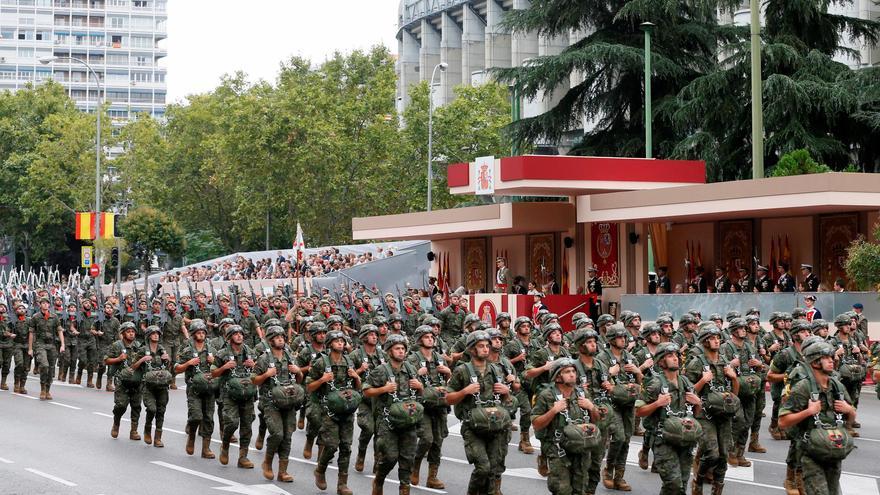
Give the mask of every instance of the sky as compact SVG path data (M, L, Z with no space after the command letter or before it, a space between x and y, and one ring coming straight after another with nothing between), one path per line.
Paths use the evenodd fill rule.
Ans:
M168 102L180 102L189 94L207 92L217 86L222 75L242 70L254 81L261 79L274 82L280 63L292 56L302 56L317 64L329 57L336 51L349 52L358 49L367 49L376 44L384 44L395 54L397 50L396 35L399 0L169 0L168 5L168 39L164 42L169 54L162 62L168 69Z

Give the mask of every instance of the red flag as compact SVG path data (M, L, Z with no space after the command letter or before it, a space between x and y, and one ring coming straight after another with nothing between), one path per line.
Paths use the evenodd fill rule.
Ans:
M562 268L561 294L569 294L569 271L568 258L567 253L563 252Z
M791 253L790 246L789 237L790 236L786 235L785 240L784 254L783 254L782 258L784 262L790 266L791 260ZM781 242L781 237L780 239L780 244Z

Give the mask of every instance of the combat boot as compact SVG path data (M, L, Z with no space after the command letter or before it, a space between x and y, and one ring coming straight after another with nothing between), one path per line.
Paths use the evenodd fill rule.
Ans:
M20 384L19 393L22 395L27 395L28 393L25 387L26 385L26 377L21 379L20 380Z
M240 448L239 451L238 467L246 469L254 469L254 464L247 458L248 452L248 448Z
M121 418L115 417L114 416L113 423L111 430L111 437L113 438L117 438L118 436Z
M188 455L193 455L195 447L195 435L196 437L195 426L188 424L185 429L186 431L187 437L185 450Z
M418 485L419 481L420 474L420 470L423 459L418 457L413 460L410 481L410 485Z
M384 479L380 481L376 478L374 478L372 484L372 488L371 495L383 495L383 491Z
M406 485L402 483L401 483L399 487L399 495L410 495L411 491L410 489L410 485Z
M549 474L549 468L547 459L543 455L539 455L537 459L537 470L539 474L543 477L547 477Z
M748 446L748 452L761 453L766 453L767 451L759 442L759 434L756 430L750 434L750 442Z
M176 384L173 380L169 387L171 391L172 390L177 390L178 388Z
M216 457L210 448L211 438L209 437L204 437L202 440L202 450L201 457L207 459L213 459Z
M800 493L797 486L796 479L795 469L789 467L786 471L786 477L783 486L786 492L786 495L799 495Z
M365 458L366 451L362 451L358 450L357 456L355 464L355 470L358 472L363 472L364 468Z
M287 471L289 460L288 458L283 458L279 457L279 468L277 478L278 481L287 482L293 482L294 478Z
M534 447L530 443L530 437L528 431L520 432L520 440L518 448L520 451L526 454L532 454L534 451Z
M8 390L7 380L7 376L8 375L4 374L0 378L0 390L4 390L4 391ZM18 387L13 387L16 388Z
M264 459L261 465L263 476L268 480L273 480L275 475L272 468L273 460L276 453L268 448L264 455Z
M328 466L324 465L318 464L313 472L314 473L315 483L316 487L321 490L326 490L327 486L325 473Z
M752 465L751 461L747 460L744 455L745 446L739 445L741 446L737 446L736 455L737 465L741 467L749 467Z
M645 431L641 426L641 418L636 416L635 421L633 435L636 436L640 436L640 437L644 436Z
M737 451L736 447L735 447L731 449L730 449L727 456L727 461L728 465L733 466L738 466Z
M299 413L299 418L297 424L297 429L300 430L304 430L305 428L305 409L301 409Z
M49 401L53 400L53 397L51 396L50 389L50 385L47 384L45 387L45 400Z
M648 469L649 465L648 457L648 453L646 449L642 447L638 454L638 464L641 469L646 470Z
M164 443L162 441L162 430L156 428L153 444L154 447L158 448L162 448L164 447Z
M613 481L615 490L623 491L627 491L627 492L632 490L631 486L628 484L624 478L625 470L625 465L617 465L615 469Z
M614 466L606 464L606 466L602 474L603 479L602 480L603 486L608 489L614 489Z
M223 465L227 465L228 461L229 441L227 440L223 440L219 457L219 462Z
M712 486L712 495L722 495L723 491L724 483L722 482L714 482Z
M76 370L71 370L71 371L69 374L68 380L68 384L76 384L75 371Z
M14 377L13 384L14 384L13 389L13 393L19 393L20 389L19 384L19 379Z
M307 436L302 454L304 459L312 459L312 451L314 439L308 436Z
M93 378L93 374L89 371L88 378L87 388L95 388L99 390L102 388L102 380L103 378L101 374L98 374L97 379L98 380L94 383L92 382Z
M340 472L338 476L337 487L337 495L353 495L353 491L347 486L348 477L348 473L342 473Z
M55 379L58 381L63 381L63 372L62 367L59 367L58 372L58 373Z
M144 442L149 445L152 444L152 426L151 421L144 424L144 431L143 438Z
M266 428L264 425L260 425L258 430L258 434L255 443L255 450L262 450L264 443L265 436L266 432Z
M79 385L81 385L82 376L83 374L83 370L78 370L76 378L74 382L74 384Z
M436 489L445 489L445 484L440 480L437 477L439 469L439 464L429 464L428 478L427 478L425 486L429 488Z
M695 475L692 481L692 486L691 495L703 495L703 481L702 477Z
M783 440L784 437L781 431L778 427L778 420L772 420L767 430L770 432L771 436L774 440Z
M803 476L803 469L796 469L795 474L795 485L798 490L800 495L806 495L806 491Z
M135 441L140 441L141 437L138 431L137 430L137 424L132 422L129 439Z
M493 495L504 495L501 491L501 486L502 480L497 478L494 482L494 488Z

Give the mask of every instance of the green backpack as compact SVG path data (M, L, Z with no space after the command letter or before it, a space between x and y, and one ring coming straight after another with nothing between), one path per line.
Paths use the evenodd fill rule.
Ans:
M410 389L410 397L402 397L396 392L392 394L392 404L385 409L384 414L384 418L391 429L397 431L410 430L416 427L421 423L424 413L424 407L418 400L414 390ZM410 367L409 363L402 363L403 368L408 377L412 378L416 375ZM394 376L393 369L389 363L384 363L384 367L389 378Z
M305 402L305 391L302 386L297 383L293 380L283 381L279 381L277 375L272 377L273 383L269 390L268 397L276 408L283 410L298 409ZM268 355L272 366L277 366L277 361L273 354L269 351ZM285 349L284 353L288 358L288 362L292 361L288 352Z
M441 385L431 385L429 376L425 376L423 381L424 387L422 394L422 402L425 409L433 411L447 410L448 406L446 399L447 392L445 386ZM434 363L438 363L441 359L438 353L433 352L432 359ZM422 355L418 354L417 356L420 362L421 366L427 367L427 363L424 359Z
M241 372L238 371L238 366L230 371L230 376L225 383L225 388L229 398L235 401L251 401L255 399L257 395L257 388L253 382L254 375L249 370L245 369ZM247 359L246 352L242 350L242 363Z
M818 462L830 462L843 461L855 447L853 439L843 424L842 416L835 413L836 419L834 424L823 423L817 414L814 418L814 427L810 429L808 433L804 435L803 444L805 453ZM833 389L834 396L839 400L843 400L844 394L844 387L834 377L829 377L829 383ZM819 388L814 376L811 372L808 377L810 384L812 397L819 397Z
M212 377L210 371L202 371L201 364L194 368L187 388L197 395L202 396L210 394L216 394L219 389L219 380ZM191 349L193 349L193 357L199 357L199 353L195 351L195 345L191 341ZM205 342L206 350L209 355L213 353L209 343ZM210 369L210 364L206 364Z
M594 450L601 443L601 433L599 427L589 421L589 414L585 412L582 417L576 420L572 420L567 410L557 416L564 425L559 433L557 433L557 438L561 446L566 453L574 455L580 455ZM575 388L575 392L578 398L585 397L584 392L579 388ZM561 400L563 397L557 391L556 396L556 400Z
M660 430L657 436L667 443L673 446L678 447L690 448L697 444L701 437L703 432L701 424L693 418L690 408L676 413L668 407L660 409ZM681 378L679 377L678 387L679 403L684 403L684 396ZM662 389L668 390L668 382L664 374L658 374Z
M732 417L741 409L741 404L739 398L729 390L718 390L711 384L707 384L709 391L705 395L703 399L703 406L706 412L709 416ZM710 365L704 354L696 355L706 370Z
M466 420L467 424L476 432L482 434L493 434L509 430L511 423L511 417L507 408L502 406L502 401L496 394L492 400L482 401L479 392L474 395L475 407L470 410ZM470 375L472 383L476 383L480 379L472 363L469 362L465 364ZM488 364L490 371L495 375L494 369ZM496 382L500 379L495 376Z
M363 398L362 393L352 388L349 382L346 388L337 388L333 381L327 383L330 390L321 400L326 411L331 418L343 418L351 415L357 410ZM325 371L332 371L332 364L329 356L325 354L323 357L325 367ZM347 368L352 369L354 368L348 357L344 356Z

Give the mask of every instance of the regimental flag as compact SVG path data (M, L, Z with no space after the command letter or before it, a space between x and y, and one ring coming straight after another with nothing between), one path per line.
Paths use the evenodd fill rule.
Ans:
M301 226L299 222L297 222L296 239L295 237L293 248L295 249L297 257L297 261L301 262L303 259L305 247L303 233Z
M791 262L791 251L790 246L789 237L790 236L786 235L784 248L781 247L782 255L781 257L783 262L790 266ZM780 246L782 246L782 240L780 235Z
M77 212L75 215L75 239L80 240L91 240L95 239L95 212ZM105 239L113 239L115 231L115 214L104 212L101 217L100 238Z

